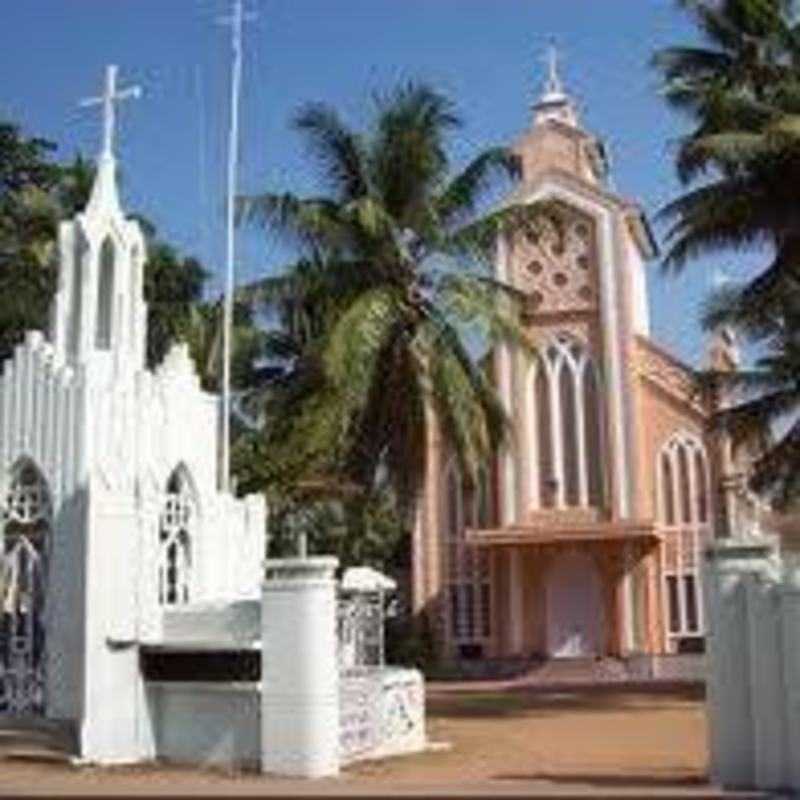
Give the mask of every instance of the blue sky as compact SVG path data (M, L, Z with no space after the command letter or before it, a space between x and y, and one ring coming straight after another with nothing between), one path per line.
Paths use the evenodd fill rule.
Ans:
M678 192L670 151L684 124L659 99L657 77L647 64L654 48L694 38L693 29L670 0L249 0L259 19L247 26L242 115L240 191L313 189L313 177L301 145L287 125L294 108L306 100L324 100L358 123L369 94L407 78L428 79L455 99L467 123L455 146L460 159L487 145L510 142L530 123L530 105L540 90L546 41L554 35L561 49L564 81L581 106L585 126L603 137L610 148L617 191L640 202L651 215ZM30 0L5 4L0 35L0 116L20 122L26 132L54 139L65 159L78 150L94 155L101 135L98 112L77 107L81 98L99 93L105 63L118 63L122 81L141 84L145 97L124 103L117 149L123 165L125 206L151 217L165 237L218 270L222 262L225 134L227 127L229 31L215 22L228 6L225 0ZM703 347L696 316L716 264L738 275L748 271L753 258L723 258L691 266L680 278L664 278L653 263L649 276L652 323L655 337L682 357L696 361ZM280 268L281 250L274 241L252 231L241 237L240 281Z

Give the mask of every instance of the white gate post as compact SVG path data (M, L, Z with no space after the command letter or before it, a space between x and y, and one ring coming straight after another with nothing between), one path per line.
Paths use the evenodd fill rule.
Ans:
M262 606L262 688L261 692L262 730L262 768L264 772L285 776L311 778L337 775L339 771L339 679L336 625L336 587L334 573L339 561L333 557L267 559Z
M755 710L753 706L753 679L749 650L755 643L749 625L747 586L753 576L764 576L770 572L773 564L774 544L768 539L719 539L706 550L705 598L708 624L707 647L708 657L707 707L712 778L728 787L753 787L756 780Z
M800 568L796 567L786 571L781 601L782 652L785 697L783 705L786 737L784 750L786 783L795 791L800 791Z

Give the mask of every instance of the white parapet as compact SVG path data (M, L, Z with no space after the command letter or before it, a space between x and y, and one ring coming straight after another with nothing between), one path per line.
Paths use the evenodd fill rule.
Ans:
M275 775L312 778L338 775L340 766L339 745L339 673L337 659L336 613L336 586L334 573L339 561L333 557L266 560L262 613L262 771Z
M752 542L725 538L714 543L707 551L707 573L704 581L709 628L707 644L709 670L707 688L711 766L714 779L729 786L753 786L755 775L753 732L753 714L750 689L750 663L746 649L746 628L747 606L745 584L746 576L763 571L770 553L769 545L764 542Z
M800 605L794 606L799 593L792 579L792 573L783 568L775 540L767 537L718 540L707 550L706 599L709 625L707 694L712 777L727 788L774 790L791 788L800 790L800 775L795 766L800 750L800 726L794 725L800 706L800 642L794 631L800 629Z

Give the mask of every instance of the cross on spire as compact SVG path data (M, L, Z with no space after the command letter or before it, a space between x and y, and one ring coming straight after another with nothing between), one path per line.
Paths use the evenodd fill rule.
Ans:
M559 95L563 94L563 85L558 72L558 52L554 38L550 39L545 56L545 61L547 68L547 78L545 84L545 95Z
M565 98L563 83L559 74L559 56L556 44L554 38L551 38L542 59L546 68L546 77L544 83L544 90L542 96L542 101L551 101Z
M106 69L104 90L102 96L85 99L80 103L81 107L89 107L101 105L103 113L103 138L102 149L100 154L101 158L113 158L113 142L115 123L115 103L130 98L137 98L141 96L141 90L139 86L132 86L121 90L117 90L117 65L108 65Z

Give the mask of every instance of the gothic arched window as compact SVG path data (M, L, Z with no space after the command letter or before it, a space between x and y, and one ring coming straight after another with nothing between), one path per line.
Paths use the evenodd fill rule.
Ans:
M85 248L80 236L76 234L73 254L71 299L70 333L70 346L73 353L77 355L80 349L80 344L82 324L83 296L83 263L85 255Z
M134 245L131 251L130 276L129 303L129 343L131 347L135 346L136 340L136 326L137 322L136 317L137 302L140 298L139 293L139 276L142 268L141 263L141 251L138 245Z
M711 534L709 519L710 498L707 456L701 442L691 434L681 433L671 437L661 450L657 459L657 503L659 524L663 539L661 554L664 579L663 604L667 628L667 648L673 652L679 649L683 640L704 635L701 605L701 553Z
M184 468L179 467L172 474L167 484L167 488L159 522L159 553L158 570L159 602L164 605L186 604L190 601L191 589L192 547L197 514L196 504L189 480Z
M445 471L442 523L442 550L446 580L450 636L459 648L482 647L490 635L490 591L488 555L484 549L468 544L465 539L465 527L489 527L492 523L493 512L489 469L479 469L475 487L466 485L455 462L451 461Z
M47 568L52 520L52 505L46 481L36 465L27 459L19 462L11 473L11 479L2 508L2 553L0 557L0 713L14 715L43 714L45 703L45 605L47 585Z
M106 350L111 349L113 322L115 268L115 251L113 243L110 238L106 238L101 246L97 295L96 329L95 344L97 349Z
M532 387L533 451L535 455L536 490L539 508L552 508L602 505L604 479L602 468L604 462L602 408L598 377L594 363L583 345L567 336L558 336L536 358L533 368Z

